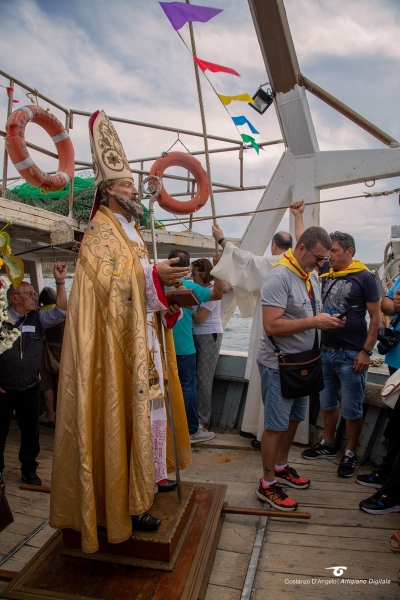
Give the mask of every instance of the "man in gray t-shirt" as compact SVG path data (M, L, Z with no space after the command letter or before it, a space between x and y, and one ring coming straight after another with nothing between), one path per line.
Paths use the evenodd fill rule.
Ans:
M294 469L288 466L288 456L299 422L305 419L308 397L287 399L282 396L278 360L268 336L272 336L283 354L290 354L309 350L313 347L316 329L323 330L342 327L345 320L340 320L334 315L320 312L321 302L318 278L313 270L328 259L327 254L331 246L331 241L326 231L319 227L310 227L299 237L295 250L286 252L283 258L267 276L261 289L261 298L264 333L261 339L261 345L257 360L261 378L262 398L264 406L264 430L261 441L261 448L263 467L263 478L256 493L257 497L279 510L292 511L297 508L297 502L286 495L279 483L298 489L308 488L310 480L299 476ZM316 316L313 312L311 287L315 298Z

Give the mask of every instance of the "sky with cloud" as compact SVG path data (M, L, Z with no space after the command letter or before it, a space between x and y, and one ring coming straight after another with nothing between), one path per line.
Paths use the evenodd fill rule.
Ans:
M90 112L102 107L110 115L200 132L201 124L192 57L170 24L156 0L67 0L0 0L2 31L0 38L0 69L33 87L63 106ZM301 70L304 74L400 141L399 80L400 54L400 2L393 0L284 0ZM253 93L267 78L247 0L196 0L196 4L224 9L222 13L206 24L194 24L198 57L233 68L241 74L240 78L225 74L208 74L217 92L227 95ZM321 225L329 230L349 231L358 241L358 258L368 262L379 262L390 235L390 225L400 223L398 197L394 195L384 199L344 201L321 206ZM313 96L307 95L321 150L371 148L381 148L382 144ZM158 156L178 140L175 133L116 124L129 159ZM281 144L268 147L258 156L251 148L244 155L244 185L260 186L267 184L284 149ZM239 134L228 114L205 79L201 77L208 133L239 140ZM280 140L281 134L273 106L261 117L245 103L232 103L228 108L232 115L245 115L259 131L258 141ZM254 209L262 196L260 191L215 194L217 214L241 212ZM238 152L210 156L213 181L239 185ZM86 118L76 116L71 134L78 160L91 161ZM227 235L241 238L249 217L233 217L220 222ZM369 189L360 185L322 191L321 198L326 199L359 194ZM53 150L52 142L36 125L27 128L27 139ZM400 177L376 183L372 191L400 188ZM202 150L202 139L181 135L181 139L190 151ZM5 129L7 95L0 87L0 129ZM55 160L31 154L44 170L56 169ZM30 103L22 89L15 85L15 96L21 105ZM165 184L168 192L183 191L182 184L169 182ZM196 231L209 234L210 222L196 224ZM188 25L181 29L182 38L189 44ZM210 148L228 147L224 142L210 141ZM209 202L197 215L209 215L211 211ZM155 215L160 218L172 217L158 208ZM0 85L8 85L7 80L0 76ZM287 216L280 228L289 226ZM0 152L5 141L0 137ZM51 109L58 117L63 113ZM174 149L185 150L177 144Z

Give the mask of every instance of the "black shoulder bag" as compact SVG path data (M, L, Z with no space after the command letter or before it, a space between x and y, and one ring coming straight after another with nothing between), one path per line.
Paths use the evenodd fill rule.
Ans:
M324 384L321 357L321 352L319 346L317 329L315 329L315 338L313 348L309 350L302 352L290 354L283 354L275 342L272 336L268 336L279 362L280 377L282 396L287 399L295 398L317 393L324 389ZM316 315L316 310L314 293L311 286L311 299L314 317Z

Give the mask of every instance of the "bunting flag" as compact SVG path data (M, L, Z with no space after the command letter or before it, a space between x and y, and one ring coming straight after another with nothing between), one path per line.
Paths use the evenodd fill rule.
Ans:
M249 120L244 116L239 116L235 117L231 117L235 125L239 126L247 124L248 125L251 132L255 134L259 134L259 133Z
M0 87L2 87L7 90L6 91L8 98L10 95L10 93L14 91L14 87L9 87L3 86L1 85ZM12 102L14 104L19 103L19 100L15 99L13 99Z
M224 105L228 105L233 101L240 101L248 103L254 103L254 102L253 98L247 93L243 93L245 94L241 94L233 96L224 96L226 95L217 94L221 101Z
M207 22L224 10L190 4L187 4L183 2L160 2L160 5L175 30L180 30L188 21L200 22L204 23Z
M246 134L241 134L241 136L244 142L250 143L252 147L256 150L257 154L259 154L260 148L253 137Z
M219 72L223 72L241 77L239 73L233 69L224 66L209 62L203 60L198 58L197 56L193 55L193 57L199 67L203 72L208 70L214 73Z

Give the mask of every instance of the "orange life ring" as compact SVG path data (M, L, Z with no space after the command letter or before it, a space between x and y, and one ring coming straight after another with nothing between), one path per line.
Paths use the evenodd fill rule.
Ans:
M181 152L172 152L163 157L161 157L156 160L150 169L149 176L154 175L162 178L164 172L168 167L175 166L179 166L188 170L195 178L197 185L197 193L190 201L180 201L173 198L168 194L163 186L157 200L162 208L168 212L176 214L182 214L184 215L193 213L197 211L205 205L209 196L209 187L207 174L198 160L191 155Z
M32 105L19 108L9 116L6 126L6 142L7 150L11 160L21 176L29 183L46 191L57 191L63 189L73 177L75 168L75 157L73 145L68 133L63 125L56 117L39 106ZM56 146L59 160L58 170L56 174L50 175L39 169L30 156L25 141L25 127L31 121L40 125L51 137Z

